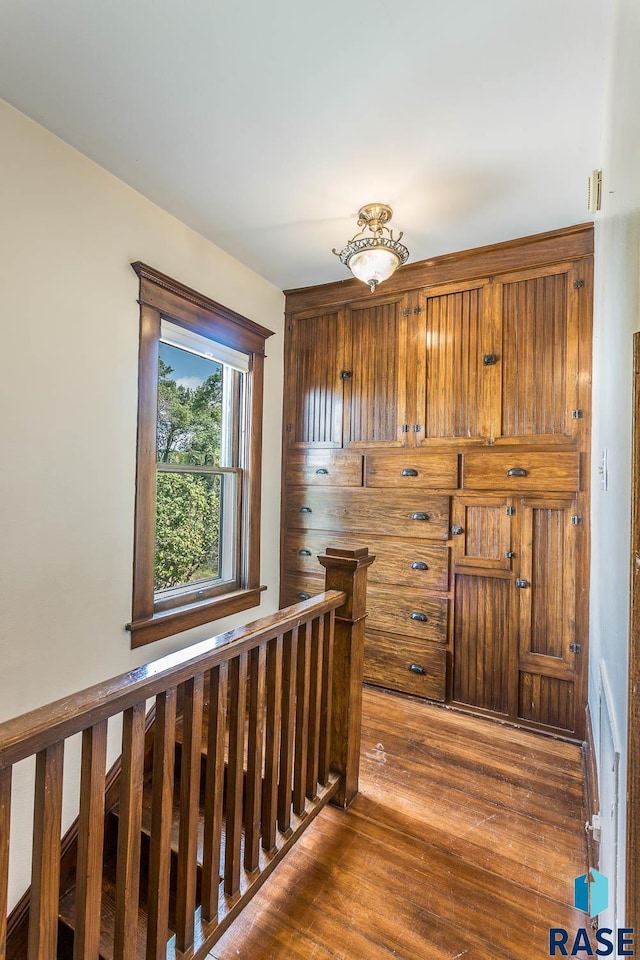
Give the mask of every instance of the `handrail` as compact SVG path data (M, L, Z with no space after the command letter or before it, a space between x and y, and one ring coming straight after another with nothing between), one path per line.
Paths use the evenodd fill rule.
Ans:
M58 960L72 941L74 958L97 956L103 937L117 960L136 960L141 910L147 910L145 957L162 960L177 951L187 960L201 960L328 801L346 807L358 791L358 778L367 568L374 559L366 549L329 549L317 559L325 569L325 592L0 724L0 956L27 956L29 960ZM31 886L6 922L9 870L12 769L18 762L35 755ZM77 819L61 843L64 786L75 782L64 777L66 740L82 733ZM122 718L121 757L106 776L108 720ZM154 895L145 900L145 883Z
M178 685L244 652L250 651L272 636L282 634L299 627L310 619L339 608L347 596L342 591L330 590L325 593L287 608L287 617L280 611L200 642L69 696L0 723L0 771L86 729L166 690L168 686Z

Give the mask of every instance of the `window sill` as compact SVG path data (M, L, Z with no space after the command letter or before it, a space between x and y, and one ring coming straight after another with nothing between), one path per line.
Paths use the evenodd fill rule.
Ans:
M265 586L253 588L238 590L230 593L169 610L158 612L148 618L133 621L126 625L131 634L131 644L132 650L152 642L259 605L261 592L265 590Z

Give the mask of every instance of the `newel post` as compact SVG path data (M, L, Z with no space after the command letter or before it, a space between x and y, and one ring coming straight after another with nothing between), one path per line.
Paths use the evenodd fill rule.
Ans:
M336 610L334 641L331 747L330 753L331 769L342 775L342 782L333 802L346 808L358 792L361 729L364 640L366 607L367 569L375 559L365 547L352 550L327 548L325 554L318 558L321 565L325 567L325 590L340 590L346 594L345 603Z

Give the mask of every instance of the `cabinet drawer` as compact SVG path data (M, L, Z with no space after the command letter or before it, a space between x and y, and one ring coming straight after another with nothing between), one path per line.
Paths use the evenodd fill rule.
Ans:
M447 644L448 600L425 596L422 592L405 588L396 588L373 583L368 586L367 597L368 627L400 634L403 636Z
M287 498L285 525L291 528L306 530L326 530L357 535L363 546L368 546L368 534L374 530L376 534L423 539L447 539L449 532L450 497L446 496L425 494L419 491L386 493L376 490L323 490L317 488L290 492Z
M401 489L422 488L456 488L458 484L458 458L456 454L432 454L422 451L408 453L374 453L365 455L365 486L370 487L388 487Z
M356 453L350 452L321 450L315 450L290 452L287 456L286 473L286 480L289 485L297 486L301 485L326 486L353 486L360 487L362 483L362 456Z
M364 676L366 682L435 700L444 701L446 690L446 650L441 646L404 640L403 638L374 631L367 630L365 638Z
M281 601L283 606L288 606L317 595L324 591L325 581L324 576L317 576L302 574L292 574L284 577L281 591L282 595Z
M571 492L578 491L580 486L579 469L579 454L571 452L543 453L514 452L471 452L463 455L462 478L463 489L474 490L501 490L552 492Z
M362 535L357 537L331 532L289 530L286 534L283 549L283 562L286 570L297 570L311 574L320 574L322 570L317 558L328 546L352 549L365 544L376 559L368 571L368 581L397 584L435 592L448 590L449 580L449 549L444 543L421 540L414 541L387 539Z

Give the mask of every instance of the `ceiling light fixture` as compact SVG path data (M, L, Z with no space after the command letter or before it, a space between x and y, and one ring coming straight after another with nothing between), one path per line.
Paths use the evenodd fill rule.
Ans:
M368 284L373 294L377 285L390 277L398 267L406 262L409 256L408 248L399 242L404 234L400 233L398 239L394 239L392 230L386 225L392 218L392 208L385 204L376 203L363 206L358 213L358 225L361 229L345 246L340 252L333 249L333 253L350 269L356 278Z

